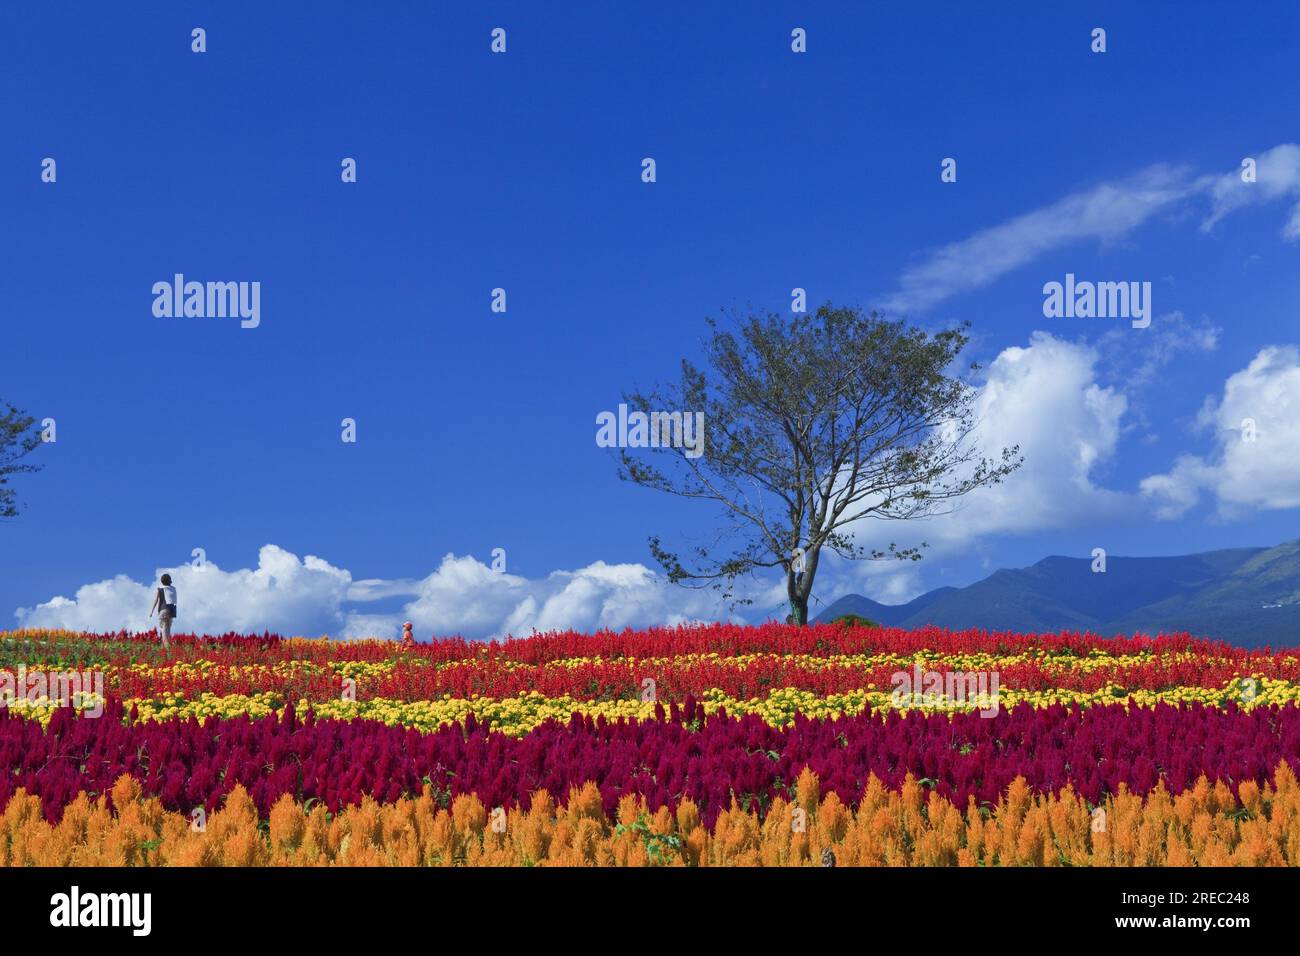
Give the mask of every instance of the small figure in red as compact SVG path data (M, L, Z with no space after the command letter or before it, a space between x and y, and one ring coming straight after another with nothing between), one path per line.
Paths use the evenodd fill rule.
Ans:
M403 634L401 642L403 646L414 646L415 642L413 634L413 623L408 621L403 624Z

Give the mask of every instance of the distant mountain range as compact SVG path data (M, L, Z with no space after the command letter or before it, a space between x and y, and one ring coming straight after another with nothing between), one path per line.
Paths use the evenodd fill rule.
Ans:
M949 627L1028 632L1089 631L1105 635L1184 631L1246 647L1300 647L1300 543L1299 539L1269 548L1238 548L1183 556L1143 558L1107 557L1105 572L1093 573L1091 558L1048 557L1027 568L999 571L965 588L945 587L930 591L903 605L885 605L856 594L845 595L828 606L815 620L826 621L844 614L856 614L890 626L915 627L931 624Z

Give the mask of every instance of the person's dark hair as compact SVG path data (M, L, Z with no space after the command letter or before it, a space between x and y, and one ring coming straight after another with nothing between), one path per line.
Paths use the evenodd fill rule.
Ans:
M163 574L161 577L161 583L164 585L170 586L172 582L171 578L169 574Z

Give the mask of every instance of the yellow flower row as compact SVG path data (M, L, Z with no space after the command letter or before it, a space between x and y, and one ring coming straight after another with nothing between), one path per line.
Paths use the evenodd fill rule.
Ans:
M1047 674L1088 673L1107 668L1135 668L1154 664L1168 666L1195 661L1207 664L1232 663L1229 658L1215 658L1193 653L1113 655L1095 652L1085 657L1044 651L1003 656L986 652L941 655L925 649L910 655L872 654L820 656L761 653L727 656L712 652L664 657L634 658L575 657L546 662L546 669L573 670L615 662L642 668L668 668L687 670L704 665L720 666L743 671L759 663L779 662L813 672L841 669L874 669L892 666L904 671L916 666L957 671L998 671L1022 664L1037 663ZM220 674L255 676L268 673L284 677L330 672L339 677L370 677L391 674L398 664L435 669L454 667L476 668L488 663L484 657L442 662L427 662L418 657L396 657L375 661L341 660L318 663L297 658L268 664L220 665L208 659L174 660L161 663L137 662L125 668L136 675L195 678ZM491 666L505 672L533 665L497 657ZM1280 658L1282 664L1297 664L1295 657ZM111 665L103 668L110 678L117 669Z
M891 666L906 669L918 664L924 669L929 667L967 671L988 671L1005 669L1015 665L1037 663L1047 671L1089 673L1105 668L1132 668L1154 664L1167 666L1198 661L1208 664L1232 662L1229 658L1218 658L1192 652L1164 654L1139 653L1128 655L1113 655L1093 649L1086 657L1042 650L1012 655L1001 655L985 652L958 654L941 654L927 649L908 655L890 653L822 656L808 655L787 655L767 652L735 655L726 655L712 652L648 658L620 657L617 661L646 668L667 667L686 669L702 664L722 666L743 670L757 663L779 661L811 671L860 668L869 669ZM577 669L616 660L599 657L573 657L549 662L546 666L558 669ZM525 665L514 662L497 660L496 665L507 670ZM1294 656L1279 659L1284 664L1298 663Z
M269 674L288 678L325 672L339 665L323 665L307 660L296 659L277 661L270 663L255 663L224 665L205 658L191 660L173 660L163 663L136 662L121 669L134 675L150 678L164 676L176 679L195 679L220 675L235 678L242 676L256 678ZM107 679L113 677L119 669L111 665L103 668Z
M57 710L64 705L61 701L44 696L31 700L24 698L11 699L7 696L0 696L0 708L4 708L21 717L37 720L43 727L47 726ZM84 715L97 716L103 713L106 701L104 697L93 692L85 692L74 696L71 705L75 711Z
M246 714L252 717L265 716L283 711L283 702L279 694L269 691L250 695L238 694L221 695L205 692L193 700L180 693L168 693L155 698L133 698L125 701L125 710L129 713L133 707L138 708L138 718L144 720L163 720L194 717L201 720L209 717L228 718Z
M1002 690L995 697L986 694L959 701L927 698L895 700L890 691L864 689L822 696L799 688L776 689L766 698L735 699L718 688L706 692L699 701L707 714L724 708L732 715L756 714L774 727L790 723L798 713L813 718L836 718L865 711L936 712L1005 709L1024 702L1039 708L1055 704L1150 706L1159 704L1199 703L1221 707L1233 702L1247 711L1259 706L1300 703L1300 685L1257 676L1244 680L1236 679L1219 688L1180 687L1157 691L1128 691L1114 684L1093 692L1053 689L1044 691ZM588 701L567 696L549 697L534 691L507 698L478 697L409 701L386 699L298 701L295 706L300 714L310 708L321 718L368 719L429 731L443 724L463 721L470 713L504 733L522 736L548 719L566 720L574 713L609 719L648 719L654 716L655 703L636 700ZM207 692L192 700L178 693L127 701L127 710L134 704L141 719L228 717L244 714L261 716L282 711L284 703L275 692L220 696Z

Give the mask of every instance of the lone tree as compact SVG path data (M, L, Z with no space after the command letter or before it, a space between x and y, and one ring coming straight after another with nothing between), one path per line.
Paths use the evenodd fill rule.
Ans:
M629 407L644 411L677 410L703 413L704 448L674 447L663 418L644 458L621 450L619 477L646 487L719 506L726 523L709 545L694 546L686 559L666 549L658 535L650 539L651 550L673 583L719 589L733 607L753 601L735 596L736 579L764 569L782 568L795 621L804 625L823 548L849 559L921 559L921 547L868 548L859 543L866 519L900 521L951 512L959 498L983 486L996 484L1020 466L1019 446L1003 449L993 458L984 457L974 440L974 387L949 372L970 339L965 327L931 334L900 321L828 304L814 314L752 315L736 318L734 333L708 319L711 332L703 347L708 370L683 359L680 382L624 396Z
M40 467L18 462L42 443L40 432L34 428L36 420L6 402L0 401L0 518L10 518L18 515L15 490L8 487L10 476L19 473L36 471Z

